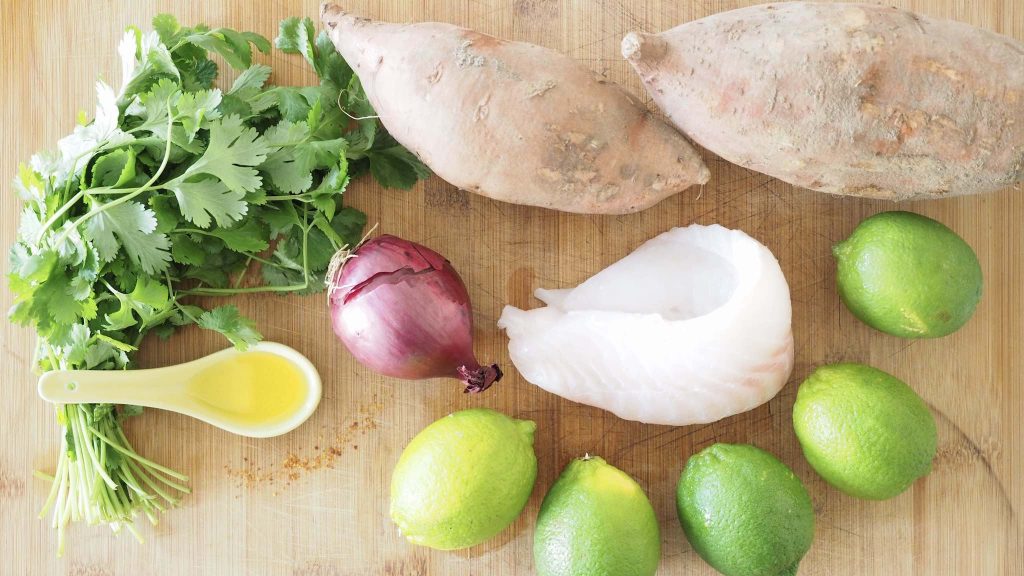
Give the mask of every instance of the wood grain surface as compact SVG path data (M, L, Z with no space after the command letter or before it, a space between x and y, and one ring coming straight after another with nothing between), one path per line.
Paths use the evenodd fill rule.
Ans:
M806 192L706 155L713 174L710 184L684 193L638 215L592 218L504 204L466 194L434 177L411 192L383 191L364 179L350 187L345 199L380 224L380 230L421 242L448 256L467 282L474 304L479 359L502 363L509 375L488 394L469 397L453 381L403 382L373 375L356 363L332 335L323 297L240 297L237 302L269 338L306 352L322 373L325 385L322 406L309 422L288 436L267 440L242 439L182 416L151 410L127 426L139 452L190 475L193 494L157 526L141 525L145 546L101 527L74 526L64 558L56 559L56 533L36 516L49 485L32 477L32 469L53 471L60 433L52 409L37 398L31 364L32 332L3 322L0 334L0 575L144 576L149 575L507 575L532 573L532 530L541 499L567 461L586 452L599 455L634 476L647 491L662 524L662 575L715 574L688 546L676 519L673 490L687 456L716 441L753 443L780 456L807 483L817 512L816 540L800 571L803 575L1024 574L1022 443L1024 356L1024 193L1014 189L986 196L899 205L935 218L957 230L977 251L986 277L984 297L974 318L958 333L939 340L907 341L871 331L843 308L836 294L830 245L846 236L862 218L895 205ZM774 400L754 410L710 425L674 428L639 424L560 399L525 382L509 363L505 337L494 326L503 304L535 307L534 288L573 286L664 230L696 222L741 228L774 250L791 285L798 361L790 383ZM319 13L314 0L172 2L0 0L1 85L0 242L5 250L14 239L18 213L16 196L7 184L19 162L70 131L77 109L93 110L93 80L119 81L115 45L126 24L147 25L153 14L167 10L186 23L204 22L275 35L281 17ZM387 517L390 470L408 439L435 418L470 406L487 406L536 422L540 475L527 509L514 526L487 544L465 552L443 553L407 545ZM797 385L816 365L842 360L867 362L905 379L926 399L938 421L940 448L932 473L896 499L879 503L854 500L827 486L803 460L789 419ZM440 20L561 50L640 95L639 83L619 54L619 39L630 29L659 31L692 19L754 3L747 0L353 0L347 6L368 16L397 21ZM1024 4L1019 0L892 0L886 2L1024 39ZM186 361L225 346L216 336L190 328L168 342L146 341L140 359L145 367ZM278 84L310 84L314 77L300 60L277 53L265 58ZM12 300L5 283L0 302L6 310Z

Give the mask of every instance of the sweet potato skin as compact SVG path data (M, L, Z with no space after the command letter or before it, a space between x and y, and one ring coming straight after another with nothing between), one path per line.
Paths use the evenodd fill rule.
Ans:
M874 5L793 2L757 6L726 12L678 26L659 35L631 33L623 40L623 53L638 72L652 97L678 127L700 145L732 162L806 188L837 194L897 199L941 197L998 190L1024 180L1024 43L961 23L932 19L902 10Z
M432 23L401 25L374 22L348 14L336 6L324 4L321 17L336 46L360 78L371 104L390 133L442 178L463 189L504 201L579 213L620 214L642 210L693 185L705 183L710 175L694 148L675 129L653 115L626 91L595 77L594 73L570 58L540 46L503 40L448 24Z

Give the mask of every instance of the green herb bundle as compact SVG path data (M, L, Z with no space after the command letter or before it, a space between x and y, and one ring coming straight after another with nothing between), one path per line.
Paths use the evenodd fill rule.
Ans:
M203 26L183 27L169 14L153 20L153 32L130 28L117 49L122 61L122 84L118 90L99 82L96 116L88 122L82 113L72 134L60 140L56 151L38 154L21 167L13 185L24 203L17 240L11 251L10 286L16 297L10 320L34 327L38 335L36 361L38 370L131 369L134 352L149 332L164 336L190 323L221 333L236 346L243 348L261 339L255 325L230 304L207 310L187 301L189 296L224 296L253 292L309 293L324 289L324 274L334 252L360 240L366 216L340 203L349 180L367 171L384 187L408 188L428 173L422 164L383 130L367 102L358 80L324 33L316 36L310 19L284 20L275 46L284 52L303 55L322 80L317 87L267 86L271 68L253 61L253 51L269 52L271 43L259 34ZM66 434L42 517L51 508L61 551L67 522L83 520L137 533L132 524L140 513L156 523L157 513L175 505L187 490L187 477L138 455L122 431L122 420L141 411L136 406L58 405L56 415ZM213 87L219 72L212 54L240 72L228 90Z

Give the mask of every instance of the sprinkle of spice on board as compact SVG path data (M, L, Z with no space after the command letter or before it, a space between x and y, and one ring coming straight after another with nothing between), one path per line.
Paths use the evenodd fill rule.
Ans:
M371 403L361 408L353 420L346 426L335 428L329 433L325 431L316 436L316 442L310 450L291 450L282 459L271 465L264 467L248 457L242 457L243 465L237 468L225 464L224 468L228 476L234 479L236 487L249 489L272 485L276 487L287 487L302 477L304 473L333 468L336 460L348 450L358 450L357 438L366 435L369 431L376 430L378 424L376 416L384 406L375 395Z

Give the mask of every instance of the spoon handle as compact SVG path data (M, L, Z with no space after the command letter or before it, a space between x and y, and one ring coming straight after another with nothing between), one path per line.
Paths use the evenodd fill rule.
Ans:
M122 371L110 370L52 371L43 374L38 381L38 392L41 398L49 402L62 404L99 403L132 404L159 408L169 405L173 399L174 389L178 384L178 378L168 378L160 369Z

